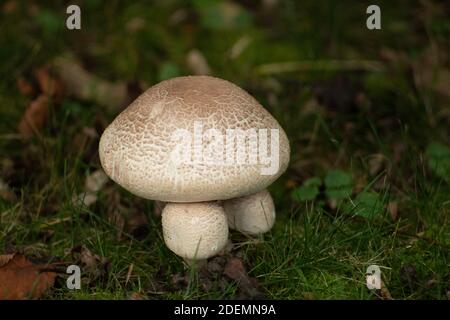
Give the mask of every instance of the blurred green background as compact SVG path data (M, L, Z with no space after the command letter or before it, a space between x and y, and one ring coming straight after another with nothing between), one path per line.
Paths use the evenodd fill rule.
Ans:
M67 290L62 279L44 298L57 299L148 298L227 299L231 298L316 299L448 299L450 295L450 134L450 73L449 69L450 7L442 1L376 1L381 9L381 30L366 29L368 1L214 1L210 0L176 1L42 1L5 0L0 6L0 252L21 252L37 258L53 257L84 264L82 290ZM292 151L289 169L271 188L278 214L274 230L256 240L232 232L233 246L198 272L184 269L183 262L165 247L153 203L131 195L112 182L102 181L97 149L99 136L116 115L144 90L163 79L190 74L208 74L229 80L244 88L275 116L289 136ZM381 265L383 289L370 292L365 285L365 270L371 264ZM66 29L66 7L72 3L81 7L81 30ZM244 263L246 281L239 281L225 271L231 258ZM81 249L96 257L94 265L73 254Z

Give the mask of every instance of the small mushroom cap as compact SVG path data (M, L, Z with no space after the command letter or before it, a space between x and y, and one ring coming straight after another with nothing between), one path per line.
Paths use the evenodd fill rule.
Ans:
M127 190L143 198L171 202L196 202L228 199L254 193L265 188L278 178L287 168L290 150L287 136L277 121L251 96L241 88L225 80L207 76L179 77L164 81L150 88L140 96L115 119L105 130L100 140L99 153L102 166L109 177ZM254 130L267 129L268 158L278 153L278 164L271 174L262 174L263 169L270 166L259 159L256 163L252 163L246 158L245 162L233 161L225 164L219 161L195 161L195 154L192 162L174 162L174 151L181 146L201 146L200 150L206 151L209 146L220 147L220 141L225 142L213 135L207 139L195 140L199 123L203 134L212 128L225 137L229 129ZM230 152L237 160L237 150L244 145L237 142L228 149L223 148L223 152L217 152L220 148L211 148L211 154L226 159L225 153ZM278 145L272 151L271 142L271 129L278 130ZM257 152L258 148L247 139L244 147L248 154ZM185 132L181 136L173 135L177 132ZM193 139L182 140L188 136Z
M162 214L162 223L164 239L167 247L179 256L191 260L199 260L206 259L215 255L226 246L228 238L228 228L227 219L223 208L216 203L212 202L204 202L202 203L168 203L164 208Z
M223 202L224 209L227 215L229 227L240 232L252 235L256 235L264 233L270 230L274 224L276 216L273 200L270 194L266 189L255 194L248 196L227 200Z

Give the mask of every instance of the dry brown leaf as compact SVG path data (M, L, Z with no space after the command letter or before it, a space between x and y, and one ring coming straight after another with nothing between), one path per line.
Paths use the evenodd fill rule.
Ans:
M128 32L135 33L138 31L142 30L146 26L147 22L144 18L140 17L132 17L125 25L125 27Z
M115 210L108 212L108 221L113 224L116 228L117 236L117 240L120 240L122 236L125 224L125 219L119 210Z
M23 77L18 77L16 81L16 84L19 91L22 95L27 96L32 96L35 91L33 85Z
M237 299L263 299L264 295L262 292L256 279L249 277L246 271L243 263L241 259L236 257L230 257L227 261L223 273L228 277L238 283L239 293Z
M3 254L5 255L0 255L0 267L1 267L10 261L14 256L14 254Z
M134 211L130 216L127 222L127 232L137 239L141 240L143 239L148 235L149 231L149 225L148 220L144 213L141 211Z
M412 68L416 85L420 89L431 90L447 98L450 98L450 92L448 84L450 83L450 73L447 68L443 65L439 58L440 53L436 46L431 46L425 50L421 57L416 61L412 62Z
M128 96L127 84L122 82L114 83L104 80L90 73L81 66L77 61L64 58L59 58L55 60L54 66L65 85L69 93L79 99L95 101L97 103L110 109L115 111L124 104Z
M18 7L18 5L17 1L13 0L10 0L5 2L2 8L3 13L6 15L14 13Z
M106 276L108 272L109 268L109 261L104 257L100 257L99 255L92 253L89 249L84 246L77 246L72 249L71 252L73 259L77 262L74 264L80 265L82 269L84 274L86 274L93 280Z
M0 178L0 198L4 199L5 201L12 202L16 201L17 199L16 195L14 193L6 183Z
M246 278L246 273L245 268L241 259L234 257L230 257L232 258L229 258L225 266L224 273L227 276L231 279L237 281L241 281Z
M380 294L383 300L393 300L392 296L391 296L390 292L386 286L383 281L381 281L381 285Z
M288 189L293 189L297 187L298 183L298 182L292 179L288 179L285 184L285 187Z
M395 201L390 201L388 205L388 210L394 222L395 221L396 221L398 217L398 203Z
M32 264L23 254L9 254L0 256L0 299L5 300L39 299L46 291L53 286L57 273L52 271L48 271L53 265L46 265Z
M386 158L383 154L377 153L379 154L373 154L370 159L369 162L369 172L371 176L374 176L382 171L384 166L385 166Z
M19 132L24 139L29 138L33 135L35 131L39 131L43 126L47 118L49 110L49 98L45 95L39 95L35 100L31 102L29 106L25 112L19 124L18 128Z
M132 292L129 297L129 300L144 300L144 298L137 292Z
M41 92L48 96L56 98L61 98L63 94L63 85L59 77L54 74L48 67L42 67L35 70L34 75L39 85Z

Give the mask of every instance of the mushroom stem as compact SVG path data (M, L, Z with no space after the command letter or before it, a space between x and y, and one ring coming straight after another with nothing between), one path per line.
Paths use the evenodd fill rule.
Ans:
M257 193L247 196L227 200L223 202L224 209L227 215L229 227L240 232L251 235L258 235L269 231L274 225L276 215L273 200L269 192L265 189Z
M222 207L215 202L202 202L198 203L167 203L162 212L162 223L164 240L169 249L186 260L185 261L191 265L193 260L197 261L206 259L213 256L222 250L227 243L228 237L228 231L227 218Z

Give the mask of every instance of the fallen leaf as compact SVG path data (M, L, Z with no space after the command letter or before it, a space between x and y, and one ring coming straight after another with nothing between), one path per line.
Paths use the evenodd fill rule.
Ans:
M7 184L0 178L0 198L1 198L9 202L13 202L17 200L17 197Z
M37 299L43 296L54 284L57 272L51 271L52 264L32 264L23 254L9 254L0 256L0 299L5 300L14 300Z
M212 274L222 274L224 271L225 266L226 262L226 258L225 257L217 256L209 260L206 266L206 270Z
M369 163L369 172L371 176L374 176L380 172L383 168L386 158L383 154L381 154L377 153L379 154L375 154L370 158Z
M396 201L390 201L388 205L388 210L394 222L395 220L396 222L398 215L398 205Z
M438 280L434 279L431 279L426 282L426 286L428 289L432 289L435 285L439 283Z
M49 98L45 95L41 95L31 102L24 114L19 124L18 129L22 137L26 139L31 137L35 131L39 131L43 126L47 118L49 110Z
M19 91L22 95L27 96L32 96L35 91L33 85L27 80L23 77L18 77L16 81L16 84Z
M171 279L171 284L177 289L182 289L188 286L189 282L189 278L188 275L184 274L176 273L178 274L174 274Z
M76 261L75 264L80 266L83 271L83 274L89 275L89 282L99 279L104 278L108 273L110 264L108 259L105 258L93 253L87 248L84 246L76 246L71 251L72 258Z
M128 32L135 33L138 31L142 30L146 25L147 21L144 18L140 17L134 17L128 21L125 25L125 27Z
M2 9L4 14L6 15L14 13L18 7L18 5L17 1L13 0L10 0L5 2Z
M119 210L113 210L109 212L108 213L108 221L116 227L117 240L119 240L121 239L125 224L125 219Z
M0 267L1 267L10 261L14 256L14 254L3 254L5 255L0 255Z
M126 224L127 232L137 239L142 240L148 235L149 231L149 224L147 218L143 212L138 210L132 212Z
M63 89L64 87L59 77L47 67L42 67L34 70L34 75L39 85L41 93L54 98L61 98L63 94Z
M298 184L297 181L296 181L292 179L288 179L285 184L285 187L288 189L292 189L296 188Z
M238 258L233 257L229 259L228 260L225 266L224 273L227 276L231 279L239 282L240 281L246 278L246 274L244 266L242 260Z
M383 300L393 300L392 296L391 296L390 292L383 281L381 281L381 285L380 294Z
M447 68L445 68L439 58L439 52L436 46L431 46L425 50L420 58L412 63L412 67L415 84L420 89L431 90L447 98L450 98L450 93L448 89L448 85L450 82L450 73Z
M0 169L2 173L2 175L5 179L12 178L14 177L15 173L15 162L10 158L4 157L1 161L0 165Z
M129 297L129 300L144 300L144 298L137 292L132 292Z
M265 296L262 292L256 279L249 277L246 271L243 263L241 259L236 257L230 257L227 261L223 273L228 277L233 280L237 282L239 290L238 299L264 299Z
M91 100L113 111L117 111L117 109L123 105L127 98L128 89L126 83L119 82L115 83L104 80L90 73L81 66L77 61L65 58L59 58L55 60L54 66L66 87L70 95L82 100Z
M182 8L183 9L178 9L172 14L170 16L168 20L168 23L171 25L177 25L184 21L185 21L188 16L188 13L186 9Z

